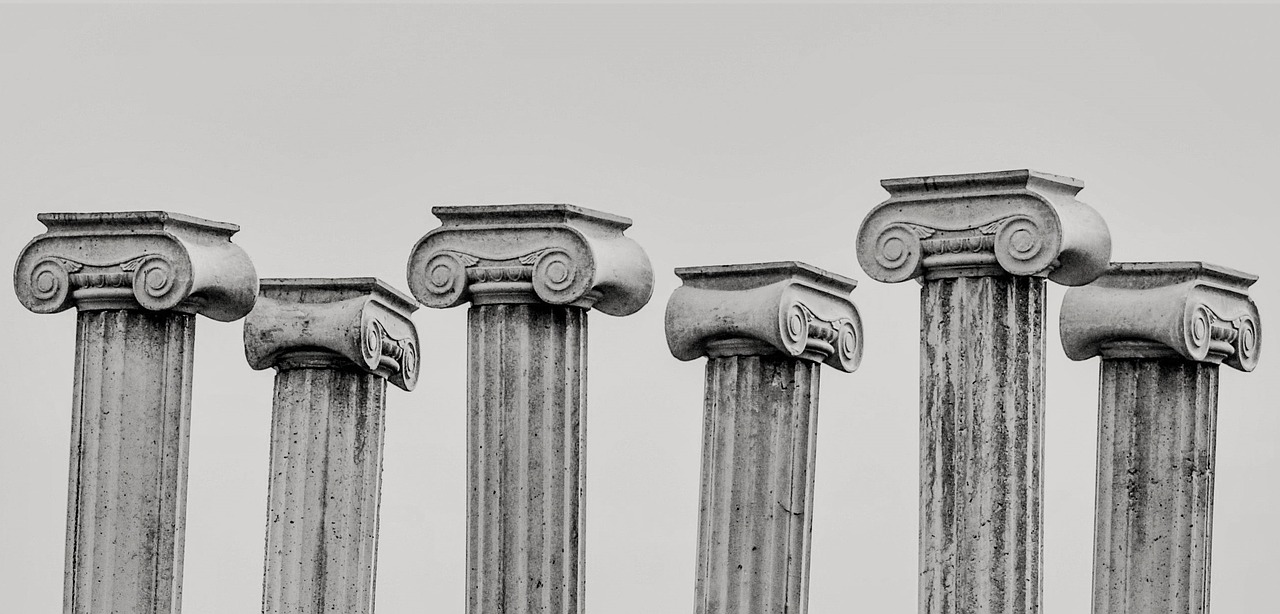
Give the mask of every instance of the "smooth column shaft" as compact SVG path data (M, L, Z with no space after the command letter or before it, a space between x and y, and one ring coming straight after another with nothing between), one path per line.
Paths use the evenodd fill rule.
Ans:
M709 359L707 366L701 477L695 613L700 614L803 614L807 611L808 575L812 516L819 364L780 356L731 356Z
M383 446L386 383L383 378L351 368L289 368L276 374L273 410L263 609L268 614L317 614L322 613L365 614L373 612L375 571Z
M1028 614L1041 611L1041 468L1044 356L1043 322L1045 283L1041 278L1014 276L985 276L932 280L923 283L921 319L920 541L919 612L923 614Z
M1173 358L1109 358L1102 361L1100 381L1098 464L1093 592L1093 614L1144 614L1152 612L1175 614L1206 614L1209 610L1210 556L1218 375L1218 365Z
M64 588L64 612L71 614L105 614L124 613L173 614L180 610L194 331L194 315L172 312L155 313L138 310L91 310L78 313Z
M587 321L585 309L541 304L494 304L474 306L469 310L468 435L468 612L472 614L575 614L583 611L584 567L583 563L586 418L586 364Z

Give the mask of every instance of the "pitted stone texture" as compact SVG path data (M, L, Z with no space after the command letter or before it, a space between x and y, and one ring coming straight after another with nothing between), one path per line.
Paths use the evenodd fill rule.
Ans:
M467 605L468 614L581 614L584 610L586 387L587 316L584 308L532 304L474 306L469 310Z
M385 378L347 365L328 368L293 368L277 372L273 408L263 601L264 614L371 614L374 610L374 597L382 460L385 429Z
M702 453L695 613L700 614L804 614L807 610L812 523L817 410L820 366L814 362L775 354L767 356L729 356L709 359L706 369L706 391Z
M1042 457L1044 385L1044 347L1043 324L1045 281L1033 276L962 277L924 282L921 298L920 550L919 607L920 614L1033 614L1041 611Z
M243 250L229 241L239 226L167 212L42 213L36 217L49 229L29 242L20 255L14 271L15 290L22 305L37 313L55 313L75 306L80 309L143 309L155 311L175 310L198 313L218 321L233 321L247 314L255 302L258 280L253 265Z
M413 249L407 266L410 291L427 307L446 308L469 302L475 304L538 303L592 308L611 315L623 316L636 312L647 303L652 294L653 274L649 259L641 247L622 233L632 224L627 218L565 204L523 204L480 206L436 207L431 210L444 225L426 234Z
M1257 280L1256 276L1224 267L1198 262L1127 262L1113 264L1103 276L1087 286L1070 289L1064 297L1060 318L1060 328L1064 350L1074 361L1096 357L1144 357L1177 356L1190 360L1225 364L1242 371L1252 371L1256 365L1261 351L1261 328L1258 308L1248 296L1248 288Z
M71 614L113 614L119 612L174 614L180 612L190 414L194 315L181 313L152 313L139 310L85 310L78 315L64 582L64 612Z
M665 320L668 345L673 355L680 360L691 360L705 356L778 354L824 363L846 372L855 371L860 361L863 348L863 332L859 313L848 297L858 282L800 262L774 262L767 263L680 268L675 271L684 283L672 295L668 303Z
M244 337L247 360L254 369L274 367L282 369L319 365L332 360L375 374L406 390L412 390L418 376L420 346L416 329L409 316L419 307L415 301L376 278L273 278L261 280L261 296L245 322Z
M1171 358L1111 358L1102 360L1100 381L1098 470L1093 577L1093 614L1208 614L1217 405L1218 364Z
M1074 198L1084 185L1075 179L1026 170L890 179L880 182L891 197L872 210L862 222L857 239L858 260L869 276L882 282L900 282L921 276L927 279L1007 274L1047 277L1055 282L1071 286L1087 284L1103 272L1110 258L1111 240L1105 221L1090 207Z

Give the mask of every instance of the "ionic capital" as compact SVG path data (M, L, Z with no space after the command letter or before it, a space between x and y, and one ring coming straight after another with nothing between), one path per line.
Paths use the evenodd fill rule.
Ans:
M1252 371L1257 363L1261 344L1259 311L1247 292L1258 277L1227 268L1199 262L1158 262L1154 263L1113 263L1106 273L1089 285L1067 290L1060 314L1060 328L1063 348L1070 359L1083 360L1096 356L1121 358L1177 355L1191 361L1223 363L1243 371Z
M858 282L800 262L777 262L771 263L680 268L674 270L684 284L675 290L668 302L665 319L666 336L671 353L680 360L736 355L781 354L826 364L846 372L853 372L860 362L863 346L863 334L859 313L848 296Z
M240 229L236 225L165 212L150 212L44 213L36 217L49 229L28 243L15 264L14 283L19 302L35 313L56 313L75 306L80 309L121 309L172 310L199 313L218 321L234 321L252 310L259 282L251 261L242 249L229 240Z
M415 301L376 278L315 279L311 278L263 279L257 304L245 320L244 337L246 358L253 369L315 367L351 365L384 378L404 390L412 390L418 377L420 351L418 335L409 315L419 307Z
M1074 198L1084 185L1075 179L1025 170L882 180L881 184L890 194L890 198L873 209L863 221L857 237L858 261L869 276L881 282L901 282L924 275L925 279L1006 274L1044 277L1069 287L1087 284L1104 271L1110 259L1111 239L1105 222L1094 209Z
M622 232L631 225L630 219L569 205L557 204L523 204L517 205L438 207L431 209L444 225L426 234L413 249L408 264L408 281L412 294L430 308L449 308L469 301L476 304L545 302L554 305L570 305L596 309L618 317L636 312L647 303L652 294L653 274L649 259L641 247Z

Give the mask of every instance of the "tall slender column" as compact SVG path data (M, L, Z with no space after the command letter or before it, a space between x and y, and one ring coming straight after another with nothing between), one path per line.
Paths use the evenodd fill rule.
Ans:
M617 317L637 312L651 297L653 278L648 258L635 242L621 234L632 223L628 219L568 205L505 205L433 208L443 226L428 233L413 250L407 267L411 292L428 307L447 308L469 301L468 440L467 611L473 614L578 613L584 611L584 518L587 311L592 308Z
M258 281L250 260L230 239L239 227L166 212L117 212L113 213L45 213L37 217L49 229L26 245L15 266L14 281L19 302L35 313L55 313L74 307L78 308L64 582L64 613L103 614L122 612L176 613L180 610L195 314L227 322L243 317L253 306Z
M796 261L774 263L683 268L674 271L685 283L672 294L666 313L666 335L672 354L683 361L707 356L695 606L696 614L805 614L807 607L819 375L819 362L849 373L858 367L862 351L862 329L858 312L848 297L857 282Z
M871 278L892 283L921 277L921 368L919 612L923 614L1030 614L1041 610L1041 459L1044 374L1044 278L1067 285L1087 284L1104 271L1110 255L1110 238L1105 223L1093 209L1073 198L1083 185L1073 179L1023 170L979 174L890 179L881 183L892 196L869 214L859 230L857 250L860 263Z
M1093 284L1067 291L1061 313L1061 337L1068 356L1079 361L1100 355L1099 426L1092 613L1096 614L1208 614L1209 584L1219 363L1247 372L1256 366L1260 349L1260 317L1247 292L1257 277L1226 268L1195 262L1116 263Z
M407 391L416 384L420 353L416 330L409 317L418 304L375 278L299 279L264 279L257 305L246 319L244 333L246 356L253 369L276 368L267 519L263 611L268 614L373 613L387 380Z

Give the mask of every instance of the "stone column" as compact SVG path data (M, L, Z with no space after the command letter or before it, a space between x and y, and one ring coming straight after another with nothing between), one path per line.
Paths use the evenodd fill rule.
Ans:
M268 503L263 609L266 614L373 613L373 608L387 380L408 392L417 381L420 351L416 330L408 316L418 308L416 302L375 278L337 279L264 279L257 304L244 323L246 357L254 369L276 368Z
M976 174L892 179L881 182L891 197L870 212L858 232L858 260L870 278L889 283L921 278L921 369L919 613L924 614L1028 614L1041 611L1041 459L1044 376L1044 277L1065 285L1086 285L1104 271L1110 256L1110 238L1105 223L1093 209L1073 198L1083 185L1073 179L1023 170Z
M1069 290L1064 299L1060 325L1064 351L1075 361L1101 356L1098 455L1092 612L1096 614L1208 614L1218 375L1219 363L1247 372L1256 366L1260 349L1260 317L1247 292L1257 277L1226 268L1197 262L1116 263L1093 284Z
M415 247L407 265L410 291L428 307L447 308L470 301L468 355L468 441L467 612L474 614L570 614L583 612L583 589L587 310L593 308L618 317L636 312L651 298L653 277L647 255L622 232L632 224L628 219L568 205L505 205L433 208L443 226L428 233Z
M819 375L819 362L849 373L857 367L863 350L860 316L848 297L857 282L799 262L774 263L683 268L674 271L685 283L673 293L666 311L666 336L673 356L685 361L707 356L696 582L696 614L805 614L807 607Z
M176 613L180 610L195 315L200 314L221 322L242 318L253 307L258 281L249 257L230 241L238 226L165 212L113 212L109 213L45 213L37 217L49 229L29 242L15 266L14 281L19 302L35 313L55 313L74 307L78 309L64 582L64 612L68 614L112 614L120 612Z

